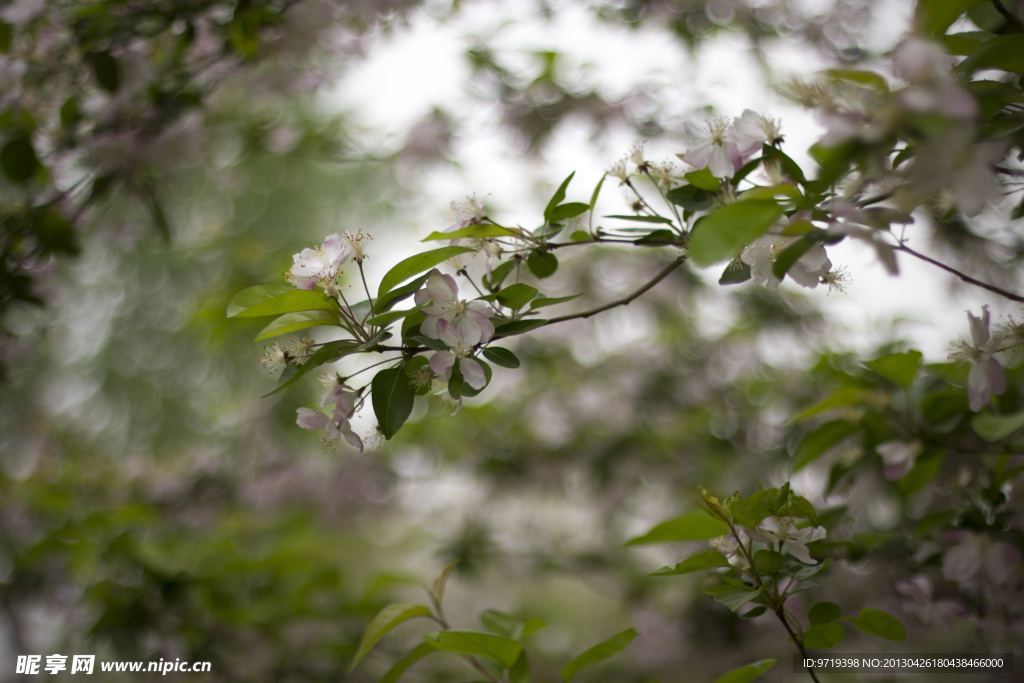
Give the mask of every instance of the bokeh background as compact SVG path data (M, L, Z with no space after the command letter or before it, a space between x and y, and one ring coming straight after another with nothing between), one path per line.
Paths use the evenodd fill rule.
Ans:
M624 654L587 673L587 681L701 681L764 656L781 660L764 680L791 681L787 644L770 618L743 620L702 594L700 577L656 581L643 576L701 546L626 547L624 542L699 502L698 484L724 493L787 479L792 415L826 395L839 371L857 371L858 355L900 350L908 338L935 362L966 325L961 311L985 299L908 263L898 282L862 250L838 248L832 260L849 265L853 278L846 294L717 286L717 276L683 271L630 306L518 340L520 371L500 371L491 387L454 417L441 401L421 406L395 440L380 443L370 416L355 425L374 446L363 453L326 451L295 423L295 408L318 400L315 381L262 400L275 381L258 364L263 347L251 341L263 323L225 319L225 305L242 288L276 280L296 252L344 229L372 233L367 268L371 281L418 247L417 240L454 222L450 204L475 193L502 224L532 225L558 182L576 170L569 197L585 200L605 170L642 137L650 159L671 158L710 113L737 117L746 107L781 118L789 154L802 163L821 126L774 87L785 77L838 63L869 68L882 64L910 26L913 2L763 0L424 2L175 0L35 3L17 0L0 11L7 135L26 127L18 106L34 113L37 194L75 220L47 243L39 221L23 227L13 209L28 190L10 182L0 186L4 215L3 381L0 403L0 681L13 681L17 654L94 653L104 658L210 660L213 672L186 678L205 681L374 681L429 628L411 623L384 640L354 673L347 669L369 619L388 602L425 599L423 589L451 559L460 559L448 589L448 618L470 629L486 607L549 622L535 641L534 681L553 681L571 656L632 624L642 634ZM892 587L907 575L883 553L861 557L851 551L827 578L828 599L847 606L882 606L903 619L914 652L1004 650L1024 636L1013 618L987 629L976 619L945 624ZM588 293L579 309L624 295L664 261L658 251L606 249L565 261L546 294ZM879 531L864 547L876 551L905 508L906 498L886 482L867 477L830 498L847 504L854 528ZM932 248L1011 282L1020 254L992 255L953 228L933 233ZM436 656L406 674L410 682L471 680L472 671ZM820 502L828 474L810 471L793 483ZM850 636L849 651L877 652L877 641ZM629 204L617 190L606 193L610 214Z

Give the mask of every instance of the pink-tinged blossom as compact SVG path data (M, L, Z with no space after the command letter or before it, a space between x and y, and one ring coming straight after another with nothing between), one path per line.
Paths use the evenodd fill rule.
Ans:
M978 574L982 573L989 582L996 586L1004 585L1011 574L1021 563L1020 553L1010 544L1003 542L992 542L989 537L966 531L956 531L947 535L955 544L943 555L942 568L944 577L948 580L968 585L972 584Z
M11 59L4 55L0 54L0 109L5 109L19 98L22 92L22 83L27 66L26 61Z
M823 527L805 527L798 530L795 525L795 520L791 517L770 517L761 522L758 528L754 529L743 528L744 533L755 542L762 543L772 546L780 544L780 552L787 553L806 565L817 563L810 555L807 544L816 541L825 539L827 530Z
M727 535L718 538L712 541L712 545L725 556L730 565L743 571L750 569L750 565L746 557L742 552L739 544L733 535Z
M327 236L319 249L306 248L293 256L294 263L288 274L289 278L299 289L312 290L319 284L326 289L336 286L337 277L341 266L352 254L352 248L338 233Z
M951 348L950 361L971 361L971 366L968 376L968 394L971 411L978 411L988 403L992 394L1002 394L1006 387L1005 375L1000 362L993 357L999 341L990 335L990 314L987 306L983 306L983 312L981 318L968 313L972 341L969 343L961 337Z
M474 346L482 341L473 325L460 326L441 317L436 325L439 338L449 346L450 350L435 352L429 361L430 368L437 376L449 379L454 365L458 361L460 370L466 382L475 389L482 389L486 383L486 376L482 365L471 356ZM464 317L461 322L466 322Z
M432 338L442 338L438 326L439 321L443 320L453 324L464 339L473 339L471 346L492 339L494 332L494 327L487 314L491 310L486 303L479 301L467 301L459 298L458 286L453 277L434 269L429 275L424 288L416 292L415 301L417 305L431 304L423 309L426 319L421 325L421 332L426 336Z
M905 611L917 615L924 624L933 624L948 625L964 617L967 611L964 605L956 601L947 599L936 599L933 594L933 589L929 578L920 574L906 581L899 582L895 585L896 591L907 597L908 601L904 605Z
M361 452L363 448L362 440L352 430L348 415L342 407L337 406L330 417L318 410L303 407L297 410L297 424L301 427L311 431L324 430L326 442L337 442L343 437L348 443Z
M900 479L910 472L914 465L916 458L921 451L921 444L917 442L908 443L903 441L893 440L876 445L875 449L883 461L883 474L888 481L895 481Z
M782 282L773 272L773 264L788 244L798 238L792 237L782 237L768 235L757 239L745 248L740 255L740 260L750 266L752 279L755 283L762 284L775 292ZM815 244L788 269L786 274L799 285L808 288L815 288L833 267L822 244Z
M46 0L15 0L0 11L0 19L7 23L15 25L22 25L27 23L43 12L46 4Z
M740 117L736 119L727 133L727 137L735 146L744 160L761 150L763 143L771 144L780 138L781 134L778 123L775 119L763 116L747 108Z

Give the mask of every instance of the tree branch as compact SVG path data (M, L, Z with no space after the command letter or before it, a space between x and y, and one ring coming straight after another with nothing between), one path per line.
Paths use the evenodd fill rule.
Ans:
M1004 19L1019 31L1024 32L1024 24L1006 8L1000 0L992 0L992 3L997 11L1004 17Z
M549 319L544 326L575 319L584 319L616 307L627 305L651 289L685 262L685 255L681 255L659 272L655 277L633 293L625 297L588 311Z
M903 244L894 245L895 250L907 253L919 259L936 266L956 276L966 283L974 285L999 295L1010 300L1020 303L1024 303L1024 297L1020 296L1002 288L980 281L934 259L912 249Z

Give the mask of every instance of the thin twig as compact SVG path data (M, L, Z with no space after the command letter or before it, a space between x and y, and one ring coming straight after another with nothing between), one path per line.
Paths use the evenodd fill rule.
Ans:
M655 277L633 293L625 297L588 311L549 319L544 326L576 319L584 319L616 307L627 305L648 291L682 265L686 259L686 255L681 255L659 272Z
M802 658L806 660L808 656L803 643L803 639L798 638L786 618L784 608L780 607L774 612L781 622L793 641L797 646L802 656ZM813 668L808 667L807 671L815 683L820 683Z
M992 3L998 12L1013 26L1019 31L1024 31L1024 24L1005 7L1000 0L992 0Z
M967 275L956 269L912 249L903 244L894 245L895 250L904 252L919 259L936 266L956 276L963 281L979 287L1019 303L1024 303L1024 297L1001 288L981 281Z

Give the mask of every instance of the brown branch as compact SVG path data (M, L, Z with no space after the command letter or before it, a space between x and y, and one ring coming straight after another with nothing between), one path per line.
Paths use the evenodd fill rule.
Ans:
M804 646L802 638L798 638L786 618L784 608L780 607L774 612L781 622L802 655L803 659L809 659ZM820 683L812 667L808 667L808 672L812 679L816 683Z
M965 282L979 287L999 295L1010 300L1020 303L1024 303L1024 297L1001 288L981 281L967 275L951 267L912 249L903 244L894 246L895 250L907 253L919 259L936 266L956 276L961 280Z
M1018 30L1024 32L1024 24L1006 8L1000 0L992 0L992 3L997 11L1004 17L1004 19Z
M651 289L683 264L686 259L685 255L681 255L663 269L651 280L630 295L593 309L579 313L549 319L544 326L550 325L574 319L584 319L619 306L627 305Z

